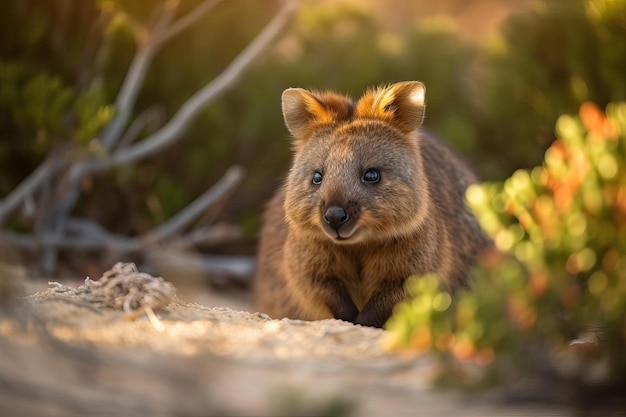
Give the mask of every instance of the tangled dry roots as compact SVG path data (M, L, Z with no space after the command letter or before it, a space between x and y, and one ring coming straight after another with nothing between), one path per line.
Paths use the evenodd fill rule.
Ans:
M154 277L146 273L139 272L135 264L118 262L108 271L104 273L100 279L96 281L87 278L84 284L77 289L76 294L82 299L100 307L122 310L129 312L147 307L155 310L167 306L175 295L176 289L174 285L160 277Z

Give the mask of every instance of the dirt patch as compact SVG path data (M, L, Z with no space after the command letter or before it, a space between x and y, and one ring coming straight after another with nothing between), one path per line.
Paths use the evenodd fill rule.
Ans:
M173 416L244 415L301 415L410 416L567 415L566 410L551 407L528 405L514 407L492 401L491 397L434 391L427 380L432 368L428 359L408 358L384 351L385 331L335 320L309 322L294 320L271 320L267 315L185 302L173 295L163 304L118 303L131 292L135 300L150 289L170 287L167 281L144 277L133 284L118 273L119 282L109 287L117 297L103 303L101 297L93 298L93 287L105 288L94 281L75 287L52 283L48 289L23 298L23 303L0 319L0 407L5 415L67 416L75 415Z

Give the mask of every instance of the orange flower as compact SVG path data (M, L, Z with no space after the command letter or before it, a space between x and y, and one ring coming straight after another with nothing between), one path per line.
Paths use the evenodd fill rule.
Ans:
M469 340L465 339L457 340L452 349L452 354L458 361L463 362L467 362L473 358L476 351L474 344Z
M591 133L591 137L594 139L615 140L617 137L617 131L615 127L612 123L606 116L603 111L598 108L593 102L586 102L581 105L579 112L580 117L587 130Z
M544 169L542 176L542 180L547 187L553 192L555 206L560 213L564 213L569 211L570 205L580 188L590 168L590 164L585 154L582 150L575 148L568 148L561 142L557 140L551 147L554 151L553 155L557 155L562 160L567 169L560 175L556 175L548 169Z
M567 151L566 145L559 139L556 139L551 145L549 148L553 155L557 157L559 162L564 163L566 159Z
M516 296L512 296L508 298L507 309L510 320L517 324L521 330L529 330L535 325L537 317L537 313L523 298Z
M528 282L528 289L531 294L536 298L541 296L545 293L548 286L548 276L544 271L538 272L533 273Z
M455 335L450 332L445 332L437 337L436 346L439 351L443 352L448 350L453 346L454 346L455 339Z
M546 196L540 196L533 201L531 207L531 211L536 222L539 226L544 237L548 238L552 236L557 232L558 222L554 212L554 201Z
M412 333L410 346L419 353L425 352L429 350L431 346L431 341L432 339L430 330L427 326L423 325L422 326L415 328Z

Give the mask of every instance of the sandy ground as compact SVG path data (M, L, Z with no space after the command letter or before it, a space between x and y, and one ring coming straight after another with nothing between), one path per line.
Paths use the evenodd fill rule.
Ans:
M429 358L412 358L388 352L384 349L386 331L333 320L306 322L294 320L272 320L263 314L186 302L175 296L146 314L144 309L129 313L88 299L85 286L52 284L48 288L25 297L10 310L5 309L0 322L0 414L8 416L214 416L310 415L347 416L571 416L567 408L542 404L508 404L493 396L434 390L429 381L432 370ZM204 295L207 303L216 298Z

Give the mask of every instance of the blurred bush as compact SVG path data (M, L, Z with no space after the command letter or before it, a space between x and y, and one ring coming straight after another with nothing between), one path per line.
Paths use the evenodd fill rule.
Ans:
M500 34L486 45L486 63L482 81L485 104L485 124L481 129L481 137L490 154L502 161L498 171L491 173L495 177L522 167L528 168L537 164L546 148L554 139L553 127L559 115L575 113L582 102L591 101L603 107L612 101L626 100L626 4L625 0L547 0L534 3L530 10L511 15L501 28Z
M94 61L97 49L101 40L102 21L94 17L97 13L95 3L69 0L65 2L58 1L44 2L12 2L3 4L0 27L0 162L3 174L0 178L0 195L4 196L55 146L69 138L83 144L94 136L110 118L109 98L103 90L102 81L89 76L97 65ZM85 36L73 36L77 32L84 32ZM93 24L91 30L83 22Z
M578 117L561 116L556 125L557 140L546 151L543 164L530 170L519 170L503 182L492 182L473 186L468 190L467 198L481 224L493 239L498 250L486 255L472 273L471 288L456 293L454 303L450 294L440 288L435 277L412 280L410 287L411 300L399 305L387 326L393 334L392 345L419 353L432 352L439 360L439 382L469 387L513 385L526 377L544 378L549 375L585 386L597 386L626 380L626 228L626 103L609 103L605 114L593 104L586 102L580 108Z

